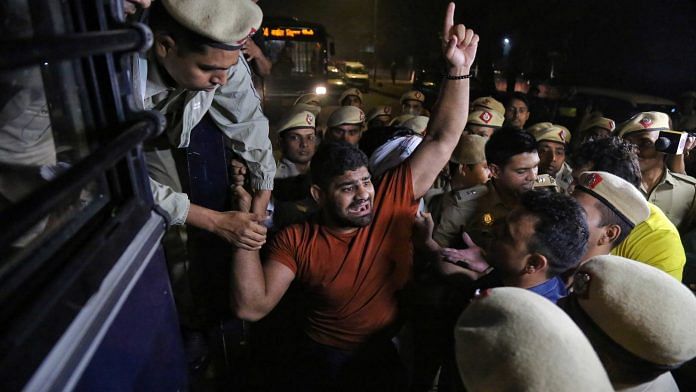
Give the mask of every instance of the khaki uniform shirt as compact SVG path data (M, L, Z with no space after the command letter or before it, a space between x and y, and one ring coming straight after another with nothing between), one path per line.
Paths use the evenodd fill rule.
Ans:
M692 220L694 216L694 203L696 195L696 178L686 175L672 172L668 169L665 169L665 173L662 179L649 195L641 185L641 191L645 196L647 200L656 205L662 210L669 219L682 233L689 230L693 225Z
M461 231L466 231L474 242L479 246L485 249L491 241L495 223L507 216L511 209L503 204L491 180L485 185L449 193L447 199L443 198L441 220L433 237L441 246L446 247L458 246L461 241Z
M277 162L277 167L275 177L275 179L283 179L291 177L294 177L299 175L304 174L299 171L294 163L283 157L281 160Z
M273 190L273 179L275 175L275 162L268 133L268 121L261 110L259 97L253 87L250 68L245 59L241 55L238 63L229 70L227 84L219 87L213 92L178 89L166 86L156 67L155 62L136 55L133 64L133 87L137 107L146 110L157 110L168 118L166 134L172 148L183 148L188 147L193 129L207 113L226 136L227 147L245 159L250 171L252 188L262 190ZM145 153L151 180L150 185L156 203L168 214L170 224L184 224L190 204L186 194L182 193L171 150L159 150Z

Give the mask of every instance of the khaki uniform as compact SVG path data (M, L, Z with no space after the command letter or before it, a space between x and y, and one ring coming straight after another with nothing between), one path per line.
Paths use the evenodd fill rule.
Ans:
M250 67L241 55L238 63L229 70L227 84L219 87L213 92L177 89L166 86L158 72L155 62L142 57L136 57L133 64L134 96L141 109L156 110L165 115L168 121L166 135L171 148L184 148L188 147L192 130L207 113L226 136L227 147L239 155L246 161L251 173L251 184L254 189L267 190L273 189L273 179L275 175L275 162L268 133L268 121L261 110L259 97L253 88ZM150 152L146 152L146 158L151 178L151 188L156 203L169 214L170 224L184 224L190 204L186 194L181 193L181 187L170 147Z
M277 167L275 177L275 179L283 179L297 176L303 174L299 171L294 163L285 158L283 158L277 162Z
M440 224L432 237L443 247L449 247L456 246L461 240L462 226L476 244L485 249L491 240L495 224L506 217L512 209L503 204L492 182L468 189L448 193L449 197L443 199Z
M696 193L696 179L690 176L672 172L668 169L665 169L665 175L651 193L647 194L646 190L641 185L641 191L645 196L648 201L658 206L675 226L683 233L693 227L693 222Z

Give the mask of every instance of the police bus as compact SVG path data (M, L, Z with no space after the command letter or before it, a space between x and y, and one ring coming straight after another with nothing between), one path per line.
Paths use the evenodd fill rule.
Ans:
M0 46L0 249L0 389L4 391L103 390L185 390L188 384L184 351L161 241L166 223L154 206L143 155L143 142L163 131L164 118L157 113L136 111L130 83L129 57L150 47L153 36L147 27L138 23L126 23L122 1L6 1L0 7L2 39Z
M298 96L307 93L315 93L319 95L331 94L332 92L328 83L329 73L328 68L330 57L334 52L334 45L325 29L321 24L280 17L265 17L263 23L262 30L264 38L264 51L269 58L273 65L271 75L264 80L265 111L270 117L274 117L275 112L291 105Z

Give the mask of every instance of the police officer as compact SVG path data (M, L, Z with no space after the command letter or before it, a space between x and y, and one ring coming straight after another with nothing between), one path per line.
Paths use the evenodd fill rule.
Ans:
M505 106L501 102L490 96L483 96L485 97L480 97L471 102L470 111L484 110L493 111L497 112L503 118L505 114Z
M339 108L332 113L327 122L327 129L324 137L328 140L341 141L345 141L353 145L357 145L362 135L364 129L365 115L361 109L352 105L347 105Z
M292 113L281 121L277 131L282 157L277 164L277 168L275 179L282 179L308 173L309 165L316 149L318 140L315 132L315 115L307 111L302 111L297 113Z
M368 130L372 128L388 126L392 118L392 107L387 105L380 105L371 109L366 116L367 126Z
M477 205L476 201L488 193L487 183L490 175L485 155L485 144L487 139L478 135L469 135L463 134L451 157L449 167L451 191L432 197L428 204L428 209L438 227L434 237L438 243L445 244L455 243L455 239L459 238L461 222L467 222L475 212Z
M349 88L343 92L340 96L338 101L340 106L354 106L362 109L363 100L363 96L361 91L357 88Z
M615 122L608 118L600 116L594 116L589 118L580 125L577 130L580 140L580 144L593 140L596 140L610 137L615 129Z
M653 267L631 260L615 256L596 256L580 266L573 279L572 294L559 303L585 334L599 356L615 389L622 390L679 391L670 372L696 356L696 298L689 289L665 273Z
M503 126L504 116L495 110L486 108L480 108L474 110L469 114L467 123L465 128L465 132L481 136L487 139L498 129Z
M463 209L474 209L474 214L465 214L470 217L466 220L453 220L452 224L442 230L438 227L433 237L442 247L454 247L459 240L461 231L452 231L463 227L476 244L485 249L492 238L496 223L500 223L519 202L519 196L523 193L532 189L536 178L539 161L536 141L531 134L512 128L502 128L494 133L485 145L485 154L492 179L487 185L487 194L483 197L475 197L457 205Z
M658 150L656 146L661 131L665 131L670 129L668 114L657 112L644 112L636 115L616 128L617 134L637 146L640 167L642 178L641 189L647 200L658 206L682 233L688 231L693 225L696 203L696 179L687 175L672 172L665 164L665 153Z
M423 113L425 97L423 93L414 89L403 94L400 99L401 109L401 114L421 115Z
M549 175L555 179L556 183L560 188L562 192L567 193L567 189L573 181L572 170L566 161L566 153L572 136L566 127L546 122L541 122L530 127L526 130L534 136L538 143L538 151L540 160L539 167L539 173Z

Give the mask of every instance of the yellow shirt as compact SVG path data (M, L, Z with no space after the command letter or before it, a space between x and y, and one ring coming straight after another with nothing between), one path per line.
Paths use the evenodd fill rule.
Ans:
M678 231L674 225L657 206L649 202L650 214L647 220L637 225L629 234L620 245L611 250L611 254L642 262L661 270L681 281L686 258Z

